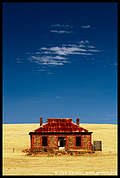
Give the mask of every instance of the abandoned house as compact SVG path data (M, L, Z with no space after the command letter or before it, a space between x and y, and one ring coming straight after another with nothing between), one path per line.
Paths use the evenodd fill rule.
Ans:
M87 150L91 150L92 149L92 145L91 140L92 132L88 132L88 130L81 127L80 128L79 118L76 119L76 124L72 122L72 119L64 118L66 119L48 119L48 122L45 124L42 123L42 118L40 118L40 127L33 132L31 132L29 133L31 142L31 150L39 151L42 149L48 149L50 148L60 150L81 149Z

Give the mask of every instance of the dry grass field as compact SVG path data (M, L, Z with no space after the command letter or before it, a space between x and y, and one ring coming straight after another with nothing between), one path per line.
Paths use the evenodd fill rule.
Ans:
M103 151L91 154L87 154L79 156L72 156L68 155L49 157L45 156L35 157L25 156L25 153L22 152L22 149L29 148L30 144L30 140L29 131L33 131L39 127L39 124L3 124L3 166L2 164L3 170L3 175L117 175L117 164L118 160L117 149L117 125L107 124L81 124L81 126L93 132L92 140L101 140L102 142ZM12 151L14 146L14 152Z

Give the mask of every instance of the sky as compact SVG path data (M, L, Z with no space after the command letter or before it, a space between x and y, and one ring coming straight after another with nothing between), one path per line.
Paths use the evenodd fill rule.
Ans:
M43 116L43 122L47 122L47 118L72 118L74 122L79 117L81 123L112 124L117 124L117 72L118 68L117 59L117 3L69 3L57 3L53 2L39 3L23 3L3 3L3 27L3 61L2 59L3 71L3 123L8 124L39 123L39 118Z

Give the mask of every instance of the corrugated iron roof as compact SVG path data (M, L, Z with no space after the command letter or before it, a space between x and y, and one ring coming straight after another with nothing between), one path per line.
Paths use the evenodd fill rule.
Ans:
M43 125L39 128L35 130L36 133L43 132L88 132L88 130L81 127L77 125L72 122L72 119L54 119L50 118L52 119L48 119L48 123L47 123Z

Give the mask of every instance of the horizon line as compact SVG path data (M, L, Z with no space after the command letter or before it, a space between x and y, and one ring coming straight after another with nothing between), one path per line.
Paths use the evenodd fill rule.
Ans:
M22 123L2 123L2 125L7 124L40 124L40 122L26 122ZM81 122L78 124L110 124L117 125L119 123L98 123L92 122L94 123L88 122L90 123L86 122ZM43 124L46 124L48 122L43 122ZM75 123L74 121L73 123Z

